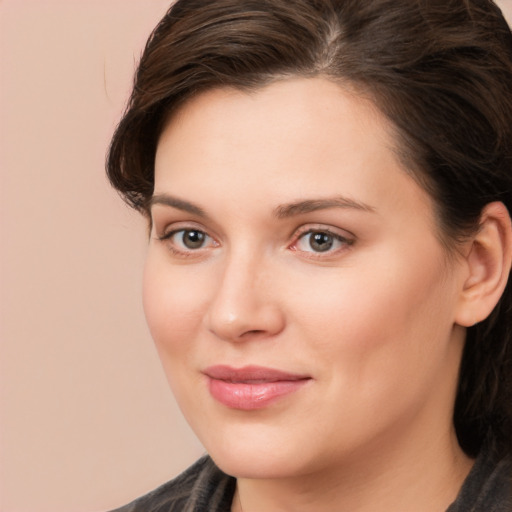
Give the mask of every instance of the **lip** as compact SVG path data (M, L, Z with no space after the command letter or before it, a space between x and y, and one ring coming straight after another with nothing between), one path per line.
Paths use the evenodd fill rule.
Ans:
M242 410L252 410L264 408L284 397L301 389L305 384L311 380L311 376L291 373L271 368L256 366L247 366L238 368L222 365L208 367L203 373L207 376L210 395L219 402L230 408Z

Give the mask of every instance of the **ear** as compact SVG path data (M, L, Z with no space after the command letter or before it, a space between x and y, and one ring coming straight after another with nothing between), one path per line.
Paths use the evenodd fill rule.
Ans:
M479 231L472 237L464 257L467 270L465 276L456 313L455 322L462 326L469 327L483 320L489 316L499 300L505 288L511 267L512 255L512 230L510 214L502 202L494 202L487 205L482 212Z

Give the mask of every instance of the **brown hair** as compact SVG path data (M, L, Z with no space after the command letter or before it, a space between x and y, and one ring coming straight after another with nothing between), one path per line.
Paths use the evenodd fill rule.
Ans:
M399 155L413 176L434 198L442 235L450 245L477 229L482 208L491 201L501 201L512 210L512 35L498 7L491 0L277 0L177 0L152 33L141 58L129 104L113 138L107 161L108 178L130 205L147 215L147 206L153 192L155 149L165 120L183 101L207 89L230 86L247 91L288 76L322 76L349 84L369 96L396 128ZM469 455L476 455L487 438L496 449L512 450L512 292L510 283L497 307L488 319L469 329L461 365L454 420L460 444Z

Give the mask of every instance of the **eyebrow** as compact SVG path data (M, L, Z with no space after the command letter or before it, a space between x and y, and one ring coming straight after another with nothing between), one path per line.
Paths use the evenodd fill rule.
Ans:
M336 197L321 199L306 199L291 203L278 206L274 211L275 216L279 218L286 218L297 215L308 213L315 211L334 208L354 209L374 213L375 209L369 205L346 197L340 196Z
M335 208L354 209L373 213L376 209L366 204L346 197L338 196L338 197L315 199L306 199L286 204L280 205L274 209L274 216L280 219L288 218L297 215L304 214L320 210ZM149 204L149 210L155 205L162 205L175 208L203 218L208 218L206 212L200 207L191 202L166 194L157 194L150 199Z
M176 197L165 194L157 194L152 197L149 202L149 210L155 205L160 205L169 206L189 213L198 216L202 218L206 218L208 217L205 211L200 207L188 201L180 199Z

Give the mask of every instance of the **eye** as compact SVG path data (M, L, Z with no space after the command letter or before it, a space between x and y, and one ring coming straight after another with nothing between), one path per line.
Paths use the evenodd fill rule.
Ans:
M182 230L175 233L174 237L184 248L193 250L201 248L205 243L208 237L204 232L197 230Z
M322 230L309 230L298 237L297 241L293 244L292 249L313 253L322 253L335 252L341 249L345 246L352 244L352 241L340 235L327 230Z
M162 241L167 241L173 250L180 253L185 253L190 251L194 251L212 246L215 246L214 239L204 232L198 229L177 229L169 232L158 238Z

